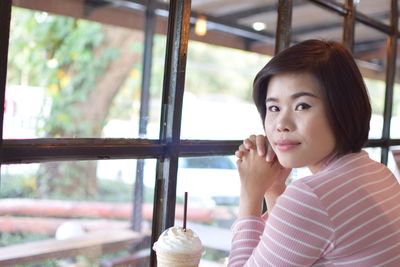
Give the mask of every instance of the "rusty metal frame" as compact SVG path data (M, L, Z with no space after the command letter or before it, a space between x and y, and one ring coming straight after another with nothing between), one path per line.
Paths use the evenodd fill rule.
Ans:
M390 141L390 129L392 113L393 103L393 92L395 80L396 66L397 51L398 35L398 0L391 0L391 6L390 25L391 31L387 40L387 58L386 79L385 102L384 107L383 122L382 139ZM388 161L388 156L390 143L389 141L387 145L382 147L381 156L381 162L386 165Z
M0 30L1 28L0 35L0 103L4 103L5 97L5 91L7 74L8 52L9 35L10 31L11 11L11 0L2 0L0 3ZM0 138L2 143L3 137L2 139L3 133L3 128L4 110L2 107L0 110Z
M291 0L279 0L278 7L277 26L276 33L275 50L275 54L290 46L291 39L292 17L293 1Z
M356 7L353 0L346 0L345 3L345 8L347 11L346 15L344 16L343 31L343 43L353 54L354 50L354 41L355 25L355 21Z
M181 122L184 90L187 52L189 38L191 6L191 0L172 0L170 3L167 36L167 44L165 62L163 88L162 105L160 127L160 140L166 147L164 155L157 160L156 183L154 197L154 203L151 244L154 243L165 229L174 225L175 214L176 194L177 177L180 141ZM154 266L156 261L155 252L152 250L151 254L150 265Z
M10 30L11 12L11 0L4 0L0 2L0 30L1 28L0 35L0 103L3 103L0 109L0 149L3 145L3 130L4 112L5 94L7 74L8 54L8 47ZM1 161L0 163L0 174L1 172ZM0 175L0 185L1 183L1 173Z

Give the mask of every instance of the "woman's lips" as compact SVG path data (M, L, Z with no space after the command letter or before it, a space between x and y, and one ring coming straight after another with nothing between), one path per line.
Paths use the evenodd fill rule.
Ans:
M298 147L299 144L300 146L300 142L289 140L284 139L282 140L276 141L275 144L276 148L280 151L284 152L292 150Z

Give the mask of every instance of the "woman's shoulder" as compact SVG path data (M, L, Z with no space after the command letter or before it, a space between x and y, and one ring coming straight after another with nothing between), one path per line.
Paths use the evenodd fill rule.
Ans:
M348 154L333 160L325 169L318 173L301 178L291 183L288 187L292 187L301 188L310 192L320 198L324 200L332 198L333 201L342 194L350 193L354 191L359 190L360 186L364 186L382 180L390 182L395 182L396 179L391 171L384 165L371 159L366 151L360 151L360 152Z
M312 188L316 187L318 188L324 185L334 183L335 181L338 182L342 179L356 175L364 172L368 172L385 167L384 165L371 159L366 151L363 150L355 153L350 153L339 157L335 157L328 162L321 171L315 174L310 175L300 179L298 179Z

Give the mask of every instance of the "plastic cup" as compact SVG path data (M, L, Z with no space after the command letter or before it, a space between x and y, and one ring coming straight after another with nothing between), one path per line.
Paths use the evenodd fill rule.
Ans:
M154 245L153 248L156 252L157 258L157 267L198 267L201 258L204 253L204 250L200 240L196 234L192 230L188 229L185 231L180 227L171 227L163 232L160 236L158 240Z

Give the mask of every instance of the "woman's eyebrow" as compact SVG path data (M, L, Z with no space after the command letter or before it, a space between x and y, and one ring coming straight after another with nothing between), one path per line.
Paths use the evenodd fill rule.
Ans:
M315 98L317 98L319 97L311 93L307 92L299 92L294 94L290 97L293 99L295 99L303 96L307 96Z
M272 102L278 102L278 99L273 97L268 97L270 98L266 98L265 103Z
M292 95L291 96L292 99L295 99L303 96L307 96L315 98L319 98L319 97L311 93L307 92L299 92L297 93L296 93ZM278 98L272 97L268 97L270 98L266 98L265 103L272 102L279 102Z

